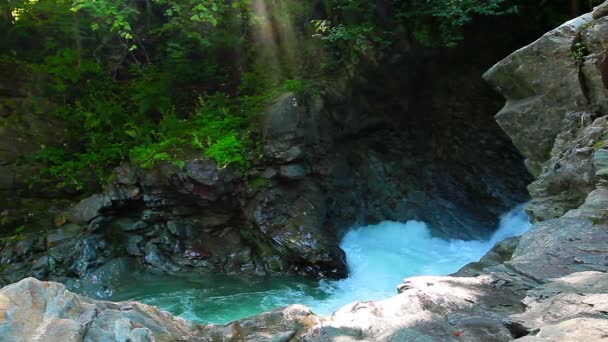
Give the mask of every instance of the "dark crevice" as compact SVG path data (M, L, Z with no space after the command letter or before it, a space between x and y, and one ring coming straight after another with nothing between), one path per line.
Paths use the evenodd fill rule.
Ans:
M503 324L509 331L511 335L514 339L517 339L530 335L531 332L530 329L526 328L522 323L513 321L508 321L503 323Z

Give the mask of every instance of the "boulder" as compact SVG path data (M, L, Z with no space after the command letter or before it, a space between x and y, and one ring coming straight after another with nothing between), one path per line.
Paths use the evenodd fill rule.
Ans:
M101 211L106 208L110 207L112 203L108 196L101 194L96 194L92 196L84 199L68 211L68 220L76 224L87 224L95 218L102 215Z
M195 324L153 307L135 302L114 303L89 299L75 294L67 290L63 284L39 281L33 278L28 278L0 290L0 342L38 341L57 342L130 341L135 342L158 341L203 341L208 342L237 341L287 341L314 325L319 321L310 310L300 305L294 305L222 326L211 325L205 326Z
M523 302L526 307L526 311L520 314L512 315L508 320L515 322L534 334L523 338L522 341L598 341L604 338L608 332L608 320L606 320L606 312L608 312L608 274L594 271L588 271L571 274L563 277L552 279L549 283L540 286L528 292Z
M113 303L96 301L79 296L66 290L65 286L57 283L41 282L33 278L28 278L0 290L0 341L12 342L17 341L77 342L84 341L173 341L177 339L188 339L196 336L199 328L193 324L152 307L133 302L127 303Z
M534 175L540 174L540 165L550 158L549 154L557 135L561 130L562 120L566 114L587 106L588 102L587 96L579 79L579 68L572 57L572 49L581 30L593 20L590 13L572 20L549 32L533 43L517 51L494 66L484 74L484 78L494 85L497 90L504 95L507 101L505 106L496 116L497 122L512 139L516 147L527 159L527 165Z

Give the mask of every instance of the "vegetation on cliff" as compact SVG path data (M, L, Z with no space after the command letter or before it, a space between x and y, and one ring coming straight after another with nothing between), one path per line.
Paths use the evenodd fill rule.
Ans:
M7 0L0 3L0 77L0 129L8 122L21 122L32 131L24 138L32 146L15 162L28 177L26 185L51 198L97 191L111 176L112 169L122 162L130 162L143 168L149 168L160 162L171 162L179 166L187 159L203 156L215 160L220 167L232 164L245 169L260 157L261 133L256 117L269 103L283 92L317 92L319 79L327 79L362 60L371 60L379 65L401 52L419 49L441 49L459 44L474 22L485 16L512 15L535 15L530 25L551 21L551 25L566 19L569 1L537 2L511 0L405 1L332 0L328 1L228 0L48 0ZM36 139L39 132L30 122L32 117L49 125L59 138ZM24 97L34 104L35 111L14 101ZM597 2L572 1L582 11ZM8 160L13 165L0 146L0 168ZM9 196L0 200L0 208L10 207ZM11 220L2 217L1 226Z

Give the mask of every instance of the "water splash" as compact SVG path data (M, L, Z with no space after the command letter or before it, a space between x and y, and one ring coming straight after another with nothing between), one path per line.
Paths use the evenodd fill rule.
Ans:
M432 237L427 225L423 222L411 221L405 223L385 222L376 225L354 229L347 233L340 246L346 251L350 274L349 278L343 280L314 282L306 279L290 277L257 278L207 277L201 284L154 276L123 282L127 286L119 290L113 300L131 299L154 305L190 320L203 323L225 323L286 305L298 303L306 305L319 315L327 315L344 305L359 300L380 300L396 294L396 286L406 277L421 275L445 275L455 272L469 262L477 261L498 242L508 237L520 235L529 229L530 225L522 205L502 216L498 229L491 239L483 241L444 240Z
M424 222L412 221L404 223L386 221L377 225L364 227L352 230L344 237L341 246L346 253L350 273L348 279L321 283L324 290L331 294L330 298L310 306L321 314L329 314L339 307L357 300L380 300L396 294L396 287L404 278L419 275L446 275L457 271L468 263L479 260L497 243L509 237L520 235L530 228L529 220L521 205L501 217L498 229L488 241L443 240L432 236L428 227Z

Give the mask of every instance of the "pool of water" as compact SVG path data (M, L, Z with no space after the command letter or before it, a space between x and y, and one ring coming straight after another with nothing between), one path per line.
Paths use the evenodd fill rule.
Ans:
M347 279L336 281L317 281L296 277L275 277L269 278L212 276L195 282L151 275L136 275L122 282L122 286L117 288L111 300L135 300L156 306L194 322L223 324L289 304L304 304L320 315L328 315L340 307L354 301L363 300L380 300L396 294L396 286L406 277L421 275L445 275L455 272L467 263L478 260L498 242L508 237L522 234L531 226L521 205L503 216L496 232L492 238L486 241L445 240L433 237L425 223L414 221L404 223L392 222L383 222L377 225L352 229L343 239L341 246L346 252L350 275Z

